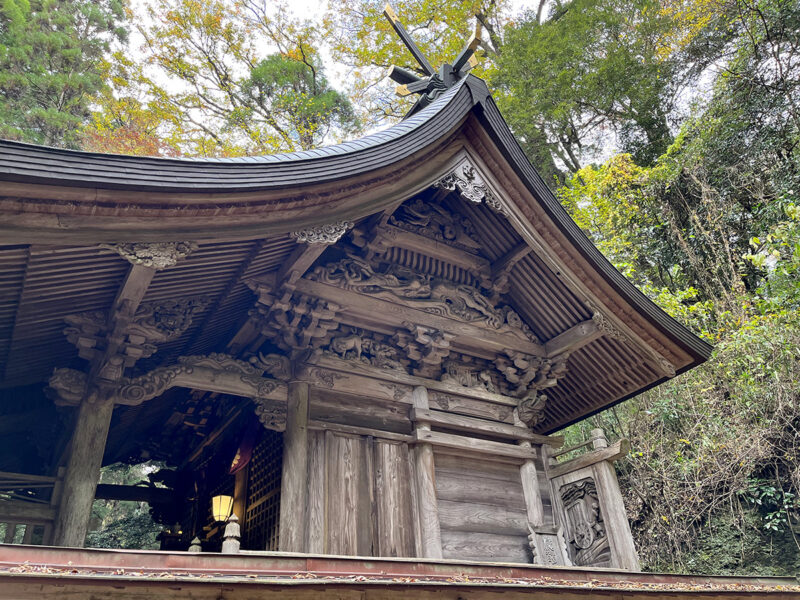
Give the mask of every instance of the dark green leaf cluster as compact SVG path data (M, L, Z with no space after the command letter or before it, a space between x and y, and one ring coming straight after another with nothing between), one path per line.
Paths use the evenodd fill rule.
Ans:
M79 141L78 129L88 118L91 98L105 84L101 73L101 63L112 42L126 38L126 31L121 25L124 19L122 0L3 0L0 4L0 136L43 144L76 147Z

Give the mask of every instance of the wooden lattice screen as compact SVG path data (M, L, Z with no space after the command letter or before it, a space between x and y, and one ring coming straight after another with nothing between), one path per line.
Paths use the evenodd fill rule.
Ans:
M282 433L266 430L263 437L256 447L249 465L247 496L242 542L242 549L278 551L279 516L283 441Z

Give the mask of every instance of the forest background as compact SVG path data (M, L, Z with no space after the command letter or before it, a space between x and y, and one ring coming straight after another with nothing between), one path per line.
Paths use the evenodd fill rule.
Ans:
M615 266L668 312L716 347L709 363L566 431L577 442L594 426L631 440L633 452L617 466L632 530L645 569L703 573L796 574L800 569L800 314L800 2L783 0L544 0L527 3L506 0L396 0L397 13L434 65L457 53L479 20L484 30L475 74L486 79L521 146L572 216ZM0 137L95 151L167 156L236 156L311 148L359 136L397 121L410 104L397 96L384 74L392 63L413 71L419 69L383 18L380 0L332 0L306 3L253 0L0 0ZM153 543L154 528L145 506L97 503L91 546L138 547ZM145 471L113 466L103 476L117 482L136 481Z

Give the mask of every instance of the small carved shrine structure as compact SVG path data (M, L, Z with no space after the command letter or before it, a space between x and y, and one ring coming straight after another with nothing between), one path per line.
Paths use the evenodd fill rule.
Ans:
M146 500L165 529L165 548L220 551L224 529L209 514L213 495L232 495L243 549L340 555L639 568L612 461L629 451L624 439L610 444L598 429L583 448L563 449L558 430L673 377L708 358L709 347L659 309L609 264L565 212L516 144L483 81L465 73L466 58L423 79L394 74L409 91L424 94L402 123L363 139L317 150L256 158L189 160L102 155L0 141L0 481L10 494L0 500L6 542L83 546L94 498ZM99 468L107 463L162 461L149 486L98 485Z

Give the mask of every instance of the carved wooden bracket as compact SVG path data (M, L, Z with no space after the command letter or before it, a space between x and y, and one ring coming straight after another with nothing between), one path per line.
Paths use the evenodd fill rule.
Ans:
M404 324L409 333L401 331L395 334L394 338L398 346L404 350L408 359L416 363L413 373L418 376L435 378L439 375L443 359L449 355L451 342L456 336L433 328L406 322Z
M185 332L195 315L206 307L207 299L203 297L192 297L173 301L141 304L132 316L126 302L112 314L113 322L104 311L92 311L66 316L65 321L70 325L63 330L67 338L77 348L80 357L92 362L103 363L102 371L98 375L103 379L112 381L121 378L124 369L133 366L138 359L149 357L157 351L156 343L162 343L175 339Z
M268 357L262 357L248 362L223 354L212 353L208 355L179 357L177 364L159 367L135 378L123 378L115 384L106 386L106 393L118 405L138 405L159 396L172 387L182 387L249 397L255 399L285 400L286 385L278 380L262 377L266 370L272 369L280 373L283 368L273 369L274 362ZM87 384L86 374L72 369L56 369L49 382L50 392L55 394L59 403L74 406L80 402Z
M145 266L159 270L174 266L180 260L184 258L197 249L198 245L194 242L182 241L176 242L134 243L103 244L99 246L115 251L132 264Z
M354 226L354 223L349 221L340 221L334 223L314 226L290 233L291 237L294 237L299 243L318 244L332 244L338 241L348 230Z

